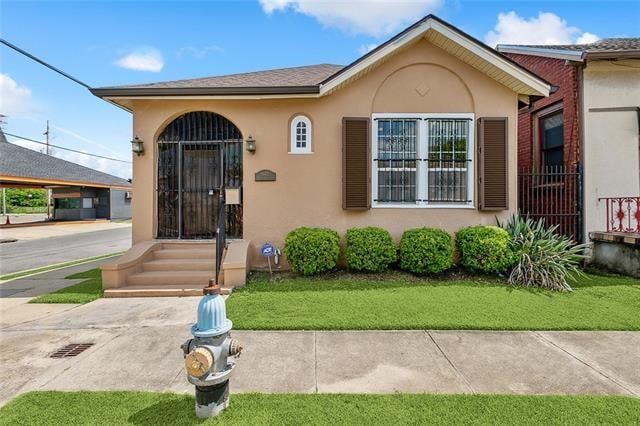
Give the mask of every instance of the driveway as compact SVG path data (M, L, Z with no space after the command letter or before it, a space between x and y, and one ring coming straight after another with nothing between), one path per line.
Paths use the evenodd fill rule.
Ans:
M542 332L440 331L418 330L414 331L232 331L245 347L231 382L232 392L315 392L380 393L403 392L533 394L612 394L640 396L640 332ZM2 343L0 347L0 405L20 393L32 390L135 390L193 392L193 387L186 382L180 344L190 337L189 328L195 318L198 298L151 298L101 299L85 305L24 305L27 298L15 296L0 300L0 324ZM50 358L49 354L69 343L93 343L89 349L74 358Z
M103 222L90 223L57 224L4 229L0 229L0 237L7 237L17 238L17 242L0 244L0 275L3 275L29 269L126 250L131 246L131 225L127 223Z

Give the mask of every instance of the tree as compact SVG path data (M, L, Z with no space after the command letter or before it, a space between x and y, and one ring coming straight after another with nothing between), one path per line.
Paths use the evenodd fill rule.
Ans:
M6 199L7 207L46 207L47 197L46 189L28 189L6 188Z

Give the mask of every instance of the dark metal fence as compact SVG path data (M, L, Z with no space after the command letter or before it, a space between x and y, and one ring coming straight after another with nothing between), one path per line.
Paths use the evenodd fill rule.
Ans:
M536 169L521 169L518 175L518 207L521 214L534 219L544 219L547 225L557 225L560 233L572 238L577 242L583 242L582 222L583 218L582 183L583 176L581 166L577 165L574 166L549 166Z
M203 239L216 239L219 218L225 221L223 228L229 238L242 238L242 204L226 206L222 203L224 187L242 189L242 158L243 138L236 126L224 117L210 112L191 112L177 118L167 126L158 138L158 169L157 192L158 223L157 232L158 238ZM219 209L225 209L224 216L219 214Z

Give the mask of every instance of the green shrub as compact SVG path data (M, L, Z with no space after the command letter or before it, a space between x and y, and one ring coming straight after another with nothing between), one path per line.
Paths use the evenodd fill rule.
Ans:
M367 227L363 228L352 228L347 231L346 236L346 259L348 268L356 271L375 272L382 272L386 270L390 264L396 260L396 248L389 232L381 228L373 227Z
M557 226L546 227L543 218L537 221L517 215L512 215L505 227L506 231L510 234L512 242L512 248L516 256L516 262L508 280L511 284L529 287L539 287L554 290L561 290L572 291L568 281L581 273L578 266L584 258L584 249L588 246L584 244L576 244L569 238L556 233Z
M417 274L434 273L440 273L450 268L453 263L453 243L450 235L443 230L430 228L419 228L407 230L403 234L399 245L400 267L403 269Z
M498 273L506 271L513 265L515 258L511 246L510 236L506 230L496 226L471 226L459 230L456 235L456 242L460 255L460 261L461 265L470 270L488 273Z
M337 264L339 253L339 236L335 231L323 228L314 228L300 227L288 233L285 239L285 243L284 252L287 260L293 271L305 275L312 275L333 269Z

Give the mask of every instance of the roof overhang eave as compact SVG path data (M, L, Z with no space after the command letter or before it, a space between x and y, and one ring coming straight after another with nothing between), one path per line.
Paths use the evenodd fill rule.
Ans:
M619 59L640 59L640 50L626 50L622 51L613 51L591 52L586 52L585 59L588 60L605 60L610 59L614 60Z
M313 94L319 94L319 86L315 85L311 86L279 86L257 87L199 87L167 88L140 88L136 87L130 88L121 88L117 87L109 88L96 88L90 89L92 94L102 98L107 97L111 98L120 97L159 96L221 96L236 95L240 96L263 95Z
M2 174L4 175L0 175L0 182L5 185L13 183L24 184L33 184L47 186L76 186L100 188L129 190L133 189L131 185L126 185L99 183L94 182L44 178L36 177L29 177L9 175Z
M112 87L90 89L92 94L114 105L132 113L131 101L142 99L169 99L173 100L184 99L256 100L263 99L277 99L318 97L320 90L319 86L274 86L270 87L235 87L193 88L126 88Z
M584 62L584 51L574 51L559 49L553 49L512 45L498 45L497 50L502 53L507 53L546 57L556 59L567 60L575 62Z

